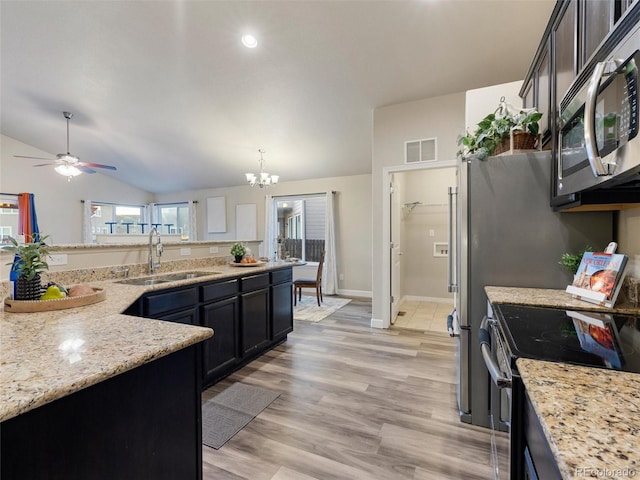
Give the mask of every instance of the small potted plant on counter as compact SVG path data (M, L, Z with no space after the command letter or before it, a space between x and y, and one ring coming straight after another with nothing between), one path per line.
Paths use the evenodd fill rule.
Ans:
M576 254L566 252L561 255L561 259L558 263L567 271L573 276L577 273L580 264L583 256L585 252L589 252L593 251L593 247L587 246Z
M48 270L48 264L46 260L49 253L49 247L45 242L48 236L38 236L30 242L22 244L12 237L8 237L12 245L6 249L15 253L14 261L7 265L12 265L12 269L17 275L15 293L15 300L39 300L41 295L41 280L40 273Z
M241 263L242 259L246 252L246 247L240 243L235 243L231 248L230 252L234 257L236 263Z

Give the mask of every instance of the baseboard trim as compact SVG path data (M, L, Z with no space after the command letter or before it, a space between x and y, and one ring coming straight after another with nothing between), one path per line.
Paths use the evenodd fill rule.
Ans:
M402 297L400 305L406 301L414 301L429 302L449 304L453 305L454 298L431 297L423 296L406 295Z
M337 294L343 296L359 297L366 298L372 298L372 292L370 291L347 290L344 289L338 289L338 290Z
M381 319L379 319L371 318L371 327L373 328L377 328L381 329L386 328L383 320Z

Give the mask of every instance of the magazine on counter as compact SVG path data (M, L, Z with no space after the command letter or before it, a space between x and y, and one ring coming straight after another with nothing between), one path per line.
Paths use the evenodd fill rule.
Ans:
M567 286L566 291L576 298L600 305L609 308L613 308L625 276L628 259L627 255L621 254L598 252L585 252L572 284Z

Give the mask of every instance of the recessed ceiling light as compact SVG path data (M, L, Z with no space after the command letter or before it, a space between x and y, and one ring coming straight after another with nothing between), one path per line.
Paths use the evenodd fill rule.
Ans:
M241 39L244 46L248 48L255 48L257 45L257 40L254 36L249 34L244 34Z

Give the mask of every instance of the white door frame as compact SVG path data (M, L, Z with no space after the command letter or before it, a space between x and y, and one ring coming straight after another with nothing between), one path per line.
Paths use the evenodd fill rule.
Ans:
M383 315L381 328L389 328L390 324L390 299L391 295L390 286L390 277L391 273L390 262L390 226L391 216L390 185L390 175L393 173L445 168L458 167L458 160L443 160L441 161L426 162L423 164L399 165L383 167L382 176L382 202L383 206L382 233L382 296L385 306L382 310Z

